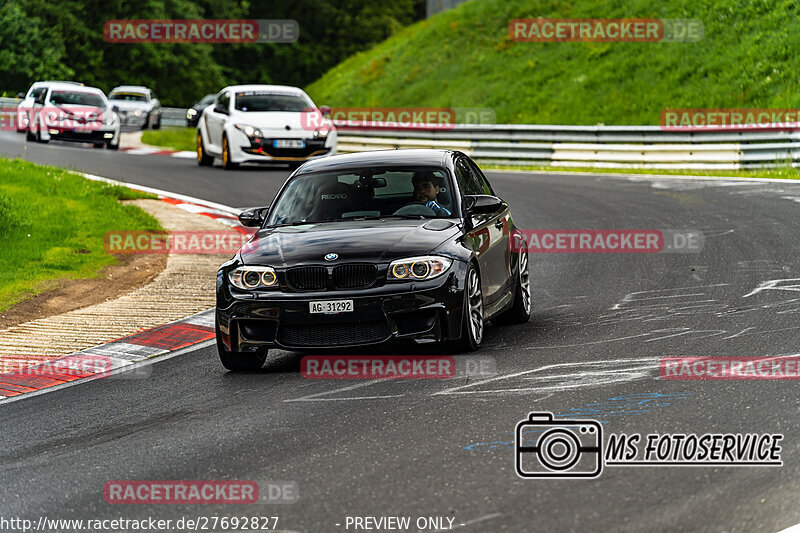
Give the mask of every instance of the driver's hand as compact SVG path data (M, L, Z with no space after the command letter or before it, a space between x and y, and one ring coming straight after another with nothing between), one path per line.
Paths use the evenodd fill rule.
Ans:
M450 211L445 208L435 201L431 200L424 204L434 211L438 215L443 216L447 216L451 215Z

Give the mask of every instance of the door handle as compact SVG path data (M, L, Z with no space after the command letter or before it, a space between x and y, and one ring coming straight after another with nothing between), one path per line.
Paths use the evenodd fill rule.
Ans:
M495 228L501 230L503 229L505 223L504 219L502 219L494 223Z

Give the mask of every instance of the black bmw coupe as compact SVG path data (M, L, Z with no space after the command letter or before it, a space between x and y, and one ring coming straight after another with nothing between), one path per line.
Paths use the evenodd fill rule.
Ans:
M247 209L238 217L242 224L259 228L251 240L218 270L217 281L216 333L221 362L228 370L255 370L264 364L269 347L298 350L350 347L407 339L418 343L448 342L455 351L473 351L481 345L486 321L520 323L528 321L531 309L530 284L527 253L515 253L510 241L516 231L508 204L496 195L478 166L462 152L439 150L389 150L334 156L305 163L288 178L271 206Z

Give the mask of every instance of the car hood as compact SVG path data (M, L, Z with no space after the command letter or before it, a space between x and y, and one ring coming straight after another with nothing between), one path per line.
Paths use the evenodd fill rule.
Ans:
M324 123L312 113L292 112L246 112L236 111L232 117L232 121L237 124L249 125L257 128L265 132L281 132L285 135L309 134L317 129L318 126ZM329 128L331 127L327 119L322 119L327 122Z
M307 264L326 264L324 257L330 253L338 254L338 258L329 264L335 265L345 262L385 262L400 258L430 253L446 240L452 238L460 232L459 226L452 221L441 219L413 220L390 220L351 221L270 228L259 230L250 242L244 245L240 251L243 263L250 265L266 265L279 268Z
M124 111L130 111L138 109L145 111L150 109L152 103L144 102L139 102L119 100L109 100L110 105Z

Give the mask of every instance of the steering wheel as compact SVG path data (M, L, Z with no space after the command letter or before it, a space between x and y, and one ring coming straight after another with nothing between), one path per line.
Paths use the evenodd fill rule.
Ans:
M436 213L431 208L420 202L413 202L402 207L393 213L395 215L413 215L432 216L436 216Z

